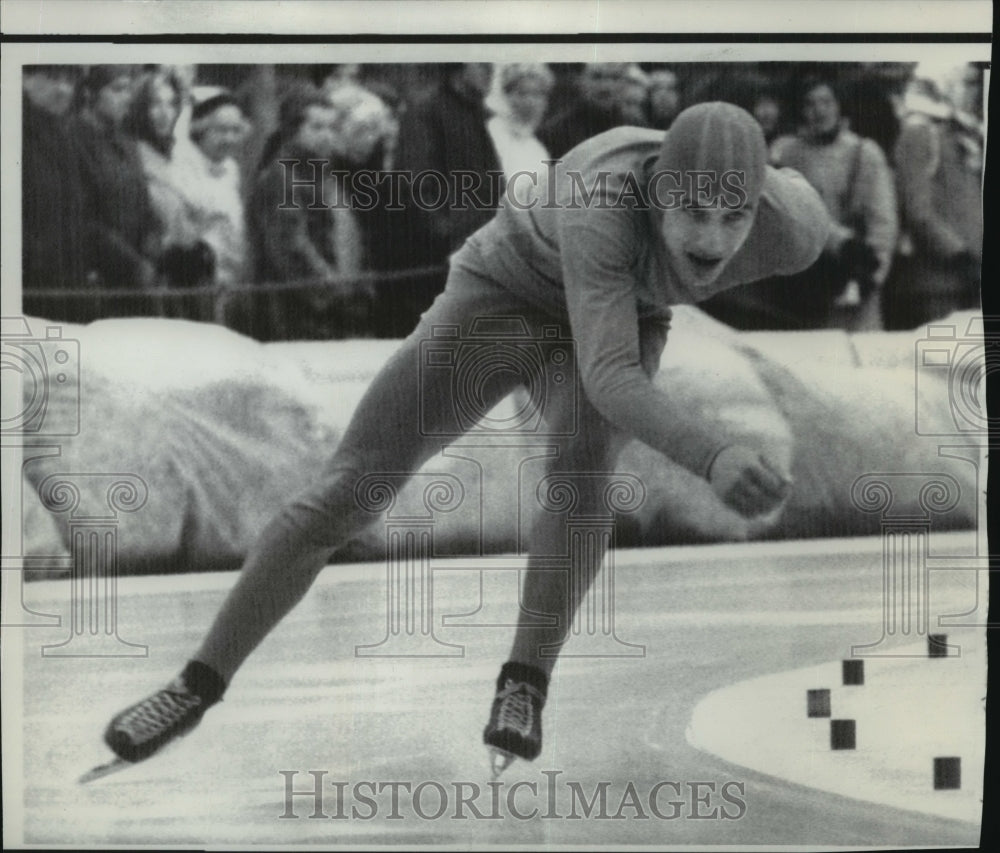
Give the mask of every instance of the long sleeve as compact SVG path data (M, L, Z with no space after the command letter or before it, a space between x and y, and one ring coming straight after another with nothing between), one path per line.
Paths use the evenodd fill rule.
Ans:
M723 444L671 405L667 397L654 385L641 367L633 246L629 246L631 235L616 233L613 217L595 218L595 211L582 211L589 222L567 210L562 219L560 234L567 305L584 391L595 408L612 423L703 477Z
M874 249L879 261L879 266L874 275L874 280L881 285L889 272L898 238L898 215L896 197L892 174L885 157L877 144L869 140L862 140L861 162L856 181L860 210L865 226L865 240Z
M398 166L414 177L424 172L445 176L448 171L445 154L444 131L437 113L427 104L412 109L403 115L398 139L397 158ZM443 204L434 209L429 205L423 205L413 208L414 219L429 235L445 244L450 242L449 204ZM440 188L439 182L427 180L423 187L418 186L431 201Z
M962 237L940 214L934 202L934 189L933 184L939 160L937 132L929 121L911 121L905 123L896 146L897 182L904 226L914 241L926 247L935 255L943 259L951 257L966 247Z

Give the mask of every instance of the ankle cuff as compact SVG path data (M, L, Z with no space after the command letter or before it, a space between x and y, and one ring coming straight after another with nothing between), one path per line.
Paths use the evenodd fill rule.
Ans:
M225 682L217 672L206 664L196 660L192 660L187 663L182 673L182 677L189 690L197 695L208 705L214 704L222 699L227 686Z

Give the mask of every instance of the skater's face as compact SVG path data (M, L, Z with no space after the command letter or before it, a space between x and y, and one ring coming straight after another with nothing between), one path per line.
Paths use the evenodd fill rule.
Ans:
M306 110L301 124L295 138L296 146L304 153L322 158L328 157L333 153L338 142L337 133L338 112L333 106L310 105Z
M823 84L814 88L806 94L803 107L803 116L808 130L815 134L829 134L836 128L840 120L840 108L836 97L829 85Z
M129 75L123 75L116 78L99 90L94 101L94 112L110 124L116 126L120 125L124 119L130 107L133 95L133 78Z
M681 284L698 294L707 290L716 282L728 262L744 244L754 223L756 204L748 200L742 207L730 209L720 204L695 207L686 199L683 204L663 210L661 233L671 267L681 280Z

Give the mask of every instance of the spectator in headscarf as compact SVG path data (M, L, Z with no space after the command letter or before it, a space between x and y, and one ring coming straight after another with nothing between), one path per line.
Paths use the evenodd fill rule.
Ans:
M190 137L194 144L192 171L201 188L195 200L201 208L199 236L213 251L215 258L215 282L223 291L216 304L215 320L249 332L248 302L243 293L250 279L246 223L240 168L237 161L250 127L241 104L229 91L222 90L194 104L191 120Z
M659 69L649 73L649 123L651 127L662 130L667 130L680 110L681 101L677 76L674 72L668 69Z
M67 133L65 119L80 71L77 66L40 65L23 67L22 182L22 254L23 310L26 314L70 322L85 322L94 317L92 301L85 297L43 297L44 291L57 289L86 291L85 222L84 190L79 172L79 157L75 152L76 140Z
M136 68L126 65L96 65L89 68L78 89L78 112L73 129L79 140L79 164L86 195L86 219L94 278L101 287L152 291L157 278L156 266L157 232L156 223L135 139L123 133L123 123L131 105ZM153 299L118 296L101 302L101 316L123 316L157 313L157 304Z
M257 250L257 281L264 283L300 283L302 289L260 294L257 335L269 339L324 339L340 335L354 335L367 329L368 298L356 306L357 284L351 280L362 270L364 249L361 233L349 205L337 202L344 190L330 165L338 146L338 112L320 91L310 86L292 88L282 102L274 155L257 176L250 206L251 229ZM322 161L313 166L308 161Z
M979 307L983 242L983 128L975 112L982 109L982 71L973 65L953 66L941 70L921 64L904 99L904 115L894 157L903 228L895 270L882 295L886 329L910 329L943 317L955 310Z
M527 203L549 156L544 146L535 135L535 131L545 112L554 77L548 66L542 63L512 63L499 66L497 75L499 83L498 111L486 124L498 154L507 184L507 194L523 204ZM529 173L517 177L520 172Z
M621 110L621 102L629 67L629 63L588 63L579 78L579 98L566 109L544 122L536 134L553 158L560 158L572 148L587 139L624 123Z

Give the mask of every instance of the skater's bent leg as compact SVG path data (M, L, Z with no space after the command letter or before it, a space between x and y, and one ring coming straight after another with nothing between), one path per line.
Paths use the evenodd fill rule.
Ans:
M525 574L522 595L522 607L509 660L533 666L550 676L557 660L558 651L567 639L576 613L601 567L606 550L603 538L595 537L590 547L574 553L568 553L567 529L564 517L543 511L532 529L530 539L532 551ZM570 561L569 572L538 568L535 564L537 557L566 554ZM597 501L608 480L595 478L587 481L585 487ZM548 614L558 616L558 624L538 626L536 614Z
M567 638L576 612L601 568L606 548L604 537L595 536L588 547L574 549L568 535L566 516L539 509L529 536L529 555L522 594L522 607L510 657L512 661L531 665L550 675L556 662L558 650ZM591 508L599 514L604 508L604 494L621 437L588 404L584 404L579 432L553 462L553 472L564 471L573 482L577 493L577 508L584 514ZM537 567L539 559L565 555L568 571ZM538 627L536 613L558 616L558 624Z
M571 555L565 516L539 510L529 538L529 557L522 595L522 606L510 657L511 661L532 666L551 676L559 650L568 637L576 614L602 565L606 549L604 537L594 537L593 547ZM559 406L560 432L566 435L552 470L599 476L577 477L578 507L592 506L599 514L608 511L603 505L603 494L626 436L607 422L587 400L582 389L578 389L578 398L551 401ZM669 322L655 318L641 323L639 333L642 367L650 377L656 374L666 341ZM569 572L538 568L538 558L556 555L573 556ZM558 616L558 625L537 626L538 613ZM566 429L568 418L573 418L575 429Z

